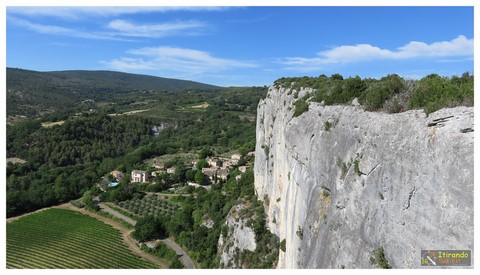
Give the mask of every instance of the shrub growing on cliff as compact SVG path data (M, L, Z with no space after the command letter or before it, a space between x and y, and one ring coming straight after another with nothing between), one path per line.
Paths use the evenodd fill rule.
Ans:
M280 243L279 247L284 253L286 250L286 239L283 239Z
M362 176L360 175L364 174L360 171L359 166L359 159L356 159L354 162L354 171L358 176Z
M301 115L303 113L307 111L308 111L309 107L308 103L306 102L305 98L304 98L297 100L294 105L295 105L295 109L293 115L293 117L297 117Z
M445 107L452 107L462 105L473 106L474 91L473 88L473 76L470 76L469 73L465 73L460 77L455 76L449 79L435 74L429 75L420 80L411 95L409 104L409 108L424 107L427 114Z
M364 97L363 103L366 111L375 111L381 108L386 100L389 98L389 94L387 89L380 83L378 84L370 87L367 91Z
M348 163L348 164L340 159L341 158L337 158L337 165L340 169L341 175L340 173L340 178L341 180L345 179L346 173L347 175L348 170L351 166L351 162Z
M474 78L468 72L460 76L444 77L434 74L425 77L418 81L412 80L406 81L395 73L379 79L362 79L359 77L343 79L340 75L336 74L329 77L322 75L318 77L281 78L274 83L286 87L291 87L298 90L302 87L307 87L315 89L313 96L313 101L319 102L323 101L326 105L339 104L346 104L356 97L367 111L372 111L385 110L392 114L414 108L423 108L427 114L445 107L466 106L473 106L474 92L473 82Z
M330 121L325 121L324 126L325 131L330 131L333 125Z
M374 260L370 262L376 263L379 266L384 269L390 269L392 268L389 264L385 257L383 247L379 246L381 247L377 247L373 252L374 256Z

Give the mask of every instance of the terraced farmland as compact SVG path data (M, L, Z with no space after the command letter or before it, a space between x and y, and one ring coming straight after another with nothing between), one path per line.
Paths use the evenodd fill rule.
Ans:
M61 209L50 209L20 218L7 224L7 256L6 262L7 268L67 268L71 269L80 268L94 268L98 269L105 268L158 268L157 266L144 260L132 253L122 241L122 237L119 231L104 223L88 216L73 211Z
M155 195L148 195L141 199L134 199L120 202L116 205L128 211L137 215L144 216L151 215L157 217L161 215L172 216L179 207L178 205L167 201L167 200L162 199Z

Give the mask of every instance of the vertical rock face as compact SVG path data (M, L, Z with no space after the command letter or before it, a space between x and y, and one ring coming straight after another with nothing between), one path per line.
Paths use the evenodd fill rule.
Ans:
M243 204L240 204L233 207L230 211L225 222L227 229L226 236L220 235L218 246L220 257L220 268L242 268L244 263L239 258L241 252L245 250L254 251L256 247L255 234L251 227L248 225L252 217L241 217L240 212L247 207Z
M427 116L421 109L397 114L388 114L377 112L366 112L359 106L322 106L318 103L310 102L308 111L297 117L293 117L295 97L300 98L312 90L292 91L288 89L270 87L266 98L258 106L255 170L255 187L259 198L267 204L268 226L281 239L286 241L286 252L280 251L278 268L374 268L371 262L372 252L376 247L383 247L385 257L393 268L416 268L420 266L420 250L425 249L469 249L473 250L473 178L474 110L470 107L460 107L440 110Z

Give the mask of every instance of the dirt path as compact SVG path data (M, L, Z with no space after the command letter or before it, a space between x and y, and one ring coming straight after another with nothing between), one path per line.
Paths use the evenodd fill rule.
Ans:
M109 219L91 212L89 212L83 209L80 209L68 203L57 206L53 207L54 208L68 209L69 210L76 211L94 218L103 222L110 225L121 232L122 236L124 242L132 252L136 254L142 258L148 261L158 265L160 267L164 268L168 268L168 264L156 257L143 251L139 248L130 234L133 230L126 228L120 224Z
M107 204L104 203L100 203L98 204L101 209L118 218L123 220L128 223L132 225L136 225L136 221L130 218L109 207Z
M186 269L194 269L195 267L194 263L190 257L188 255L178 244L173 241L169 239L163 239L159 241L161 241L172 249L178 254L176 255L181 255L180 259L184 265ZM123 220L128 223L132 225L136 225L136 221L122 214L111 208L107 205L103 203L100 203L99 205L101 209L102 209L116 217Z

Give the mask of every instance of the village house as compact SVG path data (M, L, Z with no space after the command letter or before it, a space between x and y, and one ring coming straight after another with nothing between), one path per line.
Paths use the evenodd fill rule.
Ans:
M206 160L210 167L214 167L215 168L220 166L221 165L221 161L216 158L209 158L211 157L207 158Z
M239 171L242 171L240 172L245 173L248 167L249 166L240 166L238 167Z
M233 154L231 157L232 160L238 160L236 161L240 160L241 156L240 154Z
M169 167L171 168L167 168L166 172L169 174L173 174L174 173L176 168L174 167Z
M221 179L226 180L229 174L229 170L225 168L220 168L217 172L217 179Z
M215 168L202 168L202 173L205 173L203 174L208 173L215 172L218 170Z
M145 171L137 170L133 170L131 173L131 181L132 183L136 183L147 182L148 180L148 173Z
M111 171L110 173L114 178L118 183L124 176L124 173L120 171L116 170Z
M231 157L231 163L234 165L236 165L240 159L241 157L241 155L239 154L233 154Z
M156 160L158 159L154 159L153 162L153 167L158 170L160 170L164 169L164 164L159 161Z
M225 160L224 162L223 160L222 167L224 168L228 168L232 166L232 162L229 160Z
M216 178L217 170L216 168L202 168L202 173L207 177L210 182L214 182Z
M250 151L252 152L248 152L247 155L248 156L255 156L255 151Z

